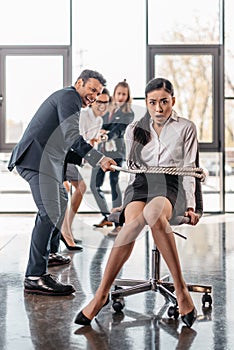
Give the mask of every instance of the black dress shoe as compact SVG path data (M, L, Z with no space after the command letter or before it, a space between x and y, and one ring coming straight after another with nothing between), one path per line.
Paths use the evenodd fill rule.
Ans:
M25 293L30 294L46 295L51 296L64 296L69 295L75 292L75 288L71 285L67 285L60 283L56 277L49 274L43 274L39 279L35 280L31 280L30 278L26 277L24 281L24 289Z
M77 245L75 246L70 246L65 239L63 235L60 236L61 241L65 244L66 248L71 251L79 251L83 250L83 247Z
M86 326L90 325L90 324L92 320L91 320L84 315L82 311L80 311L76 317L76 318L74 322L77 324ZM96 313L95 317L96 317L103 307L107 305L108 304L110 299L109 298L109 294L108 297L106 301L99 311Z
M64 256L58 253L50 253L49 256L48 263L48 267L50 267L62 265L69 264L71 261L71 257L69 256Z
M182 321L186 324L187 327L191 328L191 327L196 319L197 315L197 311L195 307L194 307L192 311L189 313L182 316L181 317Z

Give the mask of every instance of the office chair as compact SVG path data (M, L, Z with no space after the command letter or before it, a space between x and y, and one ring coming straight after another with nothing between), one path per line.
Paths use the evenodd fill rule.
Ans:
M167 313L169 317L174 317L174 319L178 319L179 315L177 299L174 293L174 287L173 283L169 282L169 275L160 276L160 261L161 257L158 249L155 244L152 250L152 260L151 277L147 280L117 279L113 283L115 290L111 292L112 307L116 312L120 312L124 307L124 297L148 291L159 292L164 298L166 303L171 302L173 305L169 307ZM212 286L208 285L189 284L188 282L187 287L190 292L203 293L202 300L202 306L205 310L207 303L209 308L211 308L212 302L212 298L210 294L212 291ZM201 185L200 179L196 178L196 189L195 193L196 205L196 212L201 217L203 213L203 205ZM190 220L182 215L173 217L170 222L171 225L179 225L188 223ZM108 220L118 222L119 216L120 213L114 213L109 215ZM175 232L174 233L186 239L187 238ZM180 203L184 198L179 198Z

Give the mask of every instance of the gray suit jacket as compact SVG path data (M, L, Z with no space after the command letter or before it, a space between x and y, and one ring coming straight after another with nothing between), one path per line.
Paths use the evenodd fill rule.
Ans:
M88 144L79 133L79 116L82 105L82 101L80 96L77 92L74 87L67 87L55 92L46 99L39 108L30 122L21 139L15 147L12 152L8 167L11 172L16 165L23 168L35 170L48 175L56 179L57 181L62 182L64 178L64 168L66 156L70 149L78 155L78 159L85 158L92 166L96 165L103 155Z

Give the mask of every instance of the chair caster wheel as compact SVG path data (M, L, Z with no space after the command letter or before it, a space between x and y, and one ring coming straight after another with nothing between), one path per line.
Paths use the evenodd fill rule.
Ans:
M178 306L170 306L168 310L168 315L171 319L173 316L176 321L179 317L179 315Z
M113 298L113 302L112 305L113 309L117 312L121 312L121 311L125 306L124 298L120 296L119 296L115 298ZM124 288L116 286L115 287L115 291L120 290L121 290Z
M202 305L204 309L206 305L207 302L209 304L209 308L211 307L212 303L212 298L210 294L206 293L202 296Z
M115 300L114 299L112 305L113 309L117 312L121 312L125 305L124 300L121 298L119 298Z

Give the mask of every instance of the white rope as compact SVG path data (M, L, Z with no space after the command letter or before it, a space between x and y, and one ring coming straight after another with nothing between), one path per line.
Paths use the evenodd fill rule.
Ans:
M173 168L165 167L156 167L152 166L148 167L142 167L134 169L120 167L115 165L111 165L112 168L118 171L122 171L124 172L137 174L140 173L152 173L167 174L172 175L191 176L196 177L200 179L202 181L204 181L206 176L202 168L179 168L171 167Z

